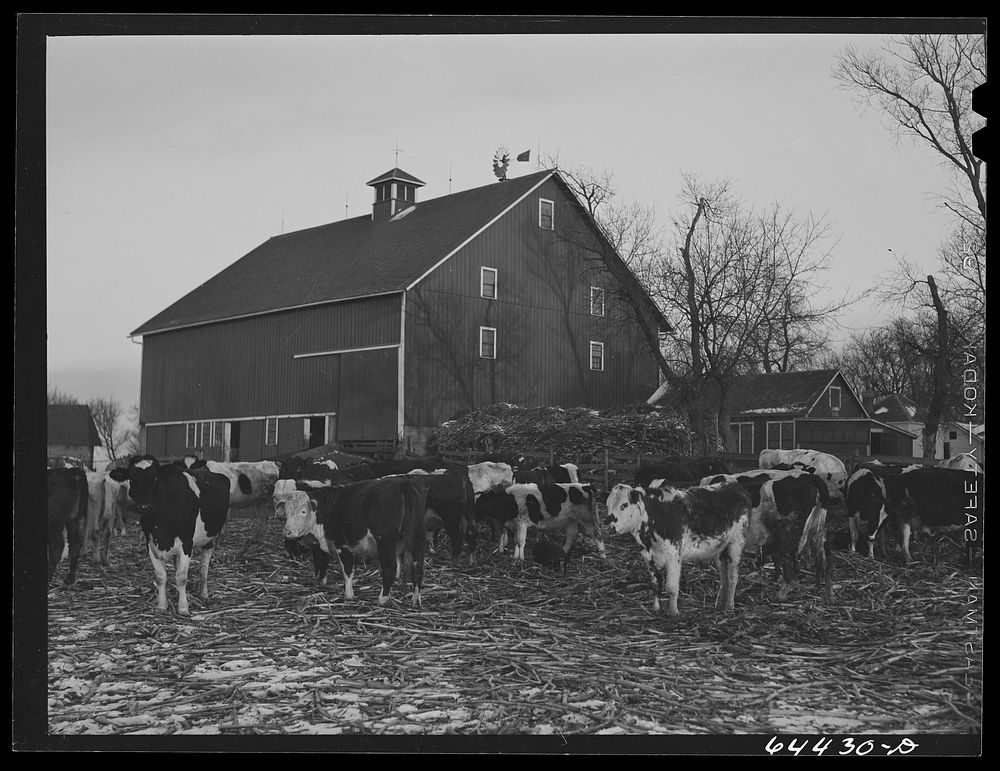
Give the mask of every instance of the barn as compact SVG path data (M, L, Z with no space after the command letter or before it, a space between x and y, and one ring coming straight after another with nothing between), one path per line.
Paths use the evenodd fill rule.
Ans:
M647 295L634 306L619 300L623 263L557 170L546 170L421 202L417 197L425 182L397 167L366 182L373 190L372 213L270 238L131 332L133 339L141 339L140 438L146 452L169 457L193 452L217 460L258 460L335 442L345 449L362 452L398 448L420 453L435 427L460 412L503 401L529 406L545 405L601 407L644 401L658 386L657 366L638 327L636 306L646 328L665 333L670 327Z
M94 448L102 445L90 408L85 404L48 404L47 409L47 455L50 461L65 458L79 459L88 468L93 469Z
M734 452L746 454L757 454L764 449L808 448L823 451L842 458L876 455L911 457L915 433L872 417L838 368L748 375L737 379L734 386L730 424L737 443Z

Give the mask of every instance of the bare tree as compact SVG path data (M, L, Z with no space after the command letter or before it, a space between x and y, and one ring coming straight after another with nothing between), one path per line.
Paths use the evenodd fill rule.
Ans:
M122 417L122 409L119 401L109 396L104 396L89 400L88 405L101 442L110 459L114 461L118 459L118 452L126 438L127 431L119 427L119 422Z
M47 403L50 405L74 405L79 403L76 397L60 391L57 387L49 387L47 393Z
M955 196L943 196L945 205L963 220L970 221L978 210L979 219L985 220L986 206L982 162L972 154L971 134L986 123L984 119L972 110L972 91L986 80L985 36L981 35L915 35L892 40L883 47L881 53L863 52L849 46L840 53L833 75L844 87L854 92L863 103L876 105L900 136L907 136L933 149L967 186Z

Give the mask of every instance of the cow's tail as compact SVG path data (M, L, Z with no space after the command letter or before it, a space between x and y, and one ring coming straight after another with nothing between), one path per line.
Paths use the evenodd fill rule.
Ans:
M818 499L804 524L802 533L798 544L797 555L800 560L806 554L811 552L818 566L825 563L825 549L827 530L826 518L827 510L821 499Z

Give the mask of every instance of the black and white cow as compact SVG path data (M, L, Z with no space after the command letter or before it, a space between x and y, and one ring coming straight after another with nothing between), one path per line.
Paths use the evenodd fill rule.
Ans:
M196 551L200 557L201 579L200 597L207 603L209 598L208 574L216 540L225 524L230 504L230 478L204 468L183 470L171 464L159 464L154 456L142 455L131 459L127 468L110 470L109 477L118 482L128 482L128 494L134 509L138 514L156 580L157 605L160 610L167 610L166 584L168 563L175 562L175 583L178 594L177 610L179 614L190 615L186 587L190 562Z
M660 596L666 588L669 615L678 616L677 600L683 563L715 561L720 571L720 587L716 604L718 610L734 611L735 593L746 530L751 513L751 498L738 483L724 482L716 485L683 488L661 487L647 490L623 484L615 485L608 495L606 523L617 533L632 534L647 565L654 588L653 612L660 611Z
M513 470L510 464L488 461L467 465L467 472L473 486L474 494L478 496L489 489L505 488L514 483Z
M971 565L975 546L982 542L984 502L984 475L970 471L933 467L903 471L899 476L904 491L898 505L889 507L889 518L900 530L904 563L909 564L913 561L909 548L910 533L921 530L962 530L965 564Z
M884 536L883 524L889 516L889 511L897 509L901 505L904 494L902 476L903 468L879 465L866 464L856 469L849 477L846 488L845 503L851 540L851 551L858 551L858 540L866 536L868 556L874 558L876 538L880 535Z
M468 557L469 565L474 561L476 544L475 511L475 496L471 481L465 468L454 470L439 469L434 472L417 475L410 473L426 492L425 513L425 528L436 536L437 531L443 527L449 538L453 558L457 561L460 555L463 541L467 544L469 552Z
M831 500L843 500L846 494L846 484L848 475L845 464L840 459L833 455L813 450L803 449L786 450L766 449L759 454L759 468L764 469L769 469L781 464L795 465L799 463L826 482Z
M579 483L579 470L577 465L572 463L564 463L550 465L543 467L554 483L560 484Z
M88 482L86 473L82 468L65 467L47 469L47 525L48 547L48 579L51 580L68 545L69 569L64 582L69 585L75 581L78 561L83 546L88 507Z
M357 557L377 556L380 564L382 587L378 602L381 606L388 602L390 590L397 577L403 578L409 572L413 588L412 605L419 608L426 534L424 522L425 492L422 485L413 478L404 475L315 489L309 493L298 491L279 504L279 513L285 516L284 537L288 540L314 534L319 548L313 552L318 581L325 584L329 555L338 554L344 578L344 598L353 600L353 575Z
M512 522L508 520L501 535L500 550L506 546L507 530L514 530L514 560L524 560L527 529L533 527L548 530L565 530L567 534L563 549L565 555L570 553L581 528L596 541L599 554L605 556L605 549L597 512L595 492L591 485L578 483L540 485L530 484L510 484L503 493L514 501L515 510L507 504L507 512L517 510Z
M115 532L123 533L127 507L127 485L117 482L105 473L88 471L88 508L85 532L85 545L91 552L93 558L99 560L101 573L109 565L111 540Z
M265 460L253 462L229 462L207 461L204 466L211 472L225 476L230 481L230 501L229 505L231 509L243 509L252 511L257 521L256 537L261 537L272 506L272 498L275 484L280 476L280 467L272 461Z

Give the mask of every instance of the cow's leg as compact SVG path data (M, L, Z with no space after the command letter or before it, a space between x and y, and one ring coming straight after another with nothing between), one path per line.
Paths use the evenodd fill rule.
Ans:
M199 596L207 604L209 600L208 579L210 562L211 562L214 550L214 543L211 543L202 548L200 556L200 572L201 584Z
M353 577L355 562L355 558L353 552L346 546L336 550L336 552L339 556L344 582L344 596L345 600L354 600L353 583Z
M570 520L566 527L566 537L563 548L564 554L568 556L570 553L575 543L578 536L579 528L576 522L572 520Z
M655 566L651 556L644 555L647 569L649 573L653 592L652 612L657 613L660 611L660 598L663 588L663 574Z
M908 565L913 561L909 549L909 544L911 533L911 528L908 522L903 522L901 525L901 540L904 564Z
M62 559L64 551L66 547L65 532L65 528L58 530L60 531L49 538L48 551L48 579L51 580L56 570L59 563Z
M378 599L378 605L385 605L389 600L390 592L398 573L404 572L401 557L398 551L390 546L387 539L383 537L378 537L377 542L382 587Z
M858 512L848 516L848 522L850 534L850 550L852 553L857 551L857 545L860 529L860 512Z
M84 545L84 534L83 529L86 524L79 521L71 521L66 529L68 538L69 550L69 570L65 579L66 584L74 583L76 579L76 571L80 555Z
M516 525L514 559L522 561L525 559L525 549L526 537L528 526L526 520L518 519Z
M148 544L148 550L152 566L154 572L155 586L157 590L157 608L165 611L167 607L166 588L167 572L165 559L162 558L155 553L152 544Z
M508 530L506 522L501 528L498 547L494 553L502 553L505 549L507 544L508 536Z
M475 562L475 553L477 545L477 539L476 528L473 522L464 516L461 520L460 528L464 533L464 539L469 551L468 565L472 566Z
M177 613L181 615L189 615L189 608L187 594L187 589L188 573L191 559L189 554L186 553L183 548L179 548L176 553L175 576L175 584L178 595Z
M109 566L110 545L113 532L113 520L109 518L101 520L100 531L100 563L103 568Z
M720 578L720 588L716 604L716 609L731 612L735 610L735 596L739 574L739 565L742 554L742 543L737 540L728 544L719 554L718 563Z
M660 572L662 576L665 572L665 577L661 577L661 582L665 583L668 602L668 612L671 617L679 616L678 601L681 573L681 559L679 554L669 556Z
M258 500L254 506L255 514L257 520L254 540L262 540L266 529L268 519L267 502L263 500Z
M413 607L419 609L421 606L421 592L424 564L424 544L418 540L412 546L412 552L410 556L410 572L411 582L413 590L411 603Z

